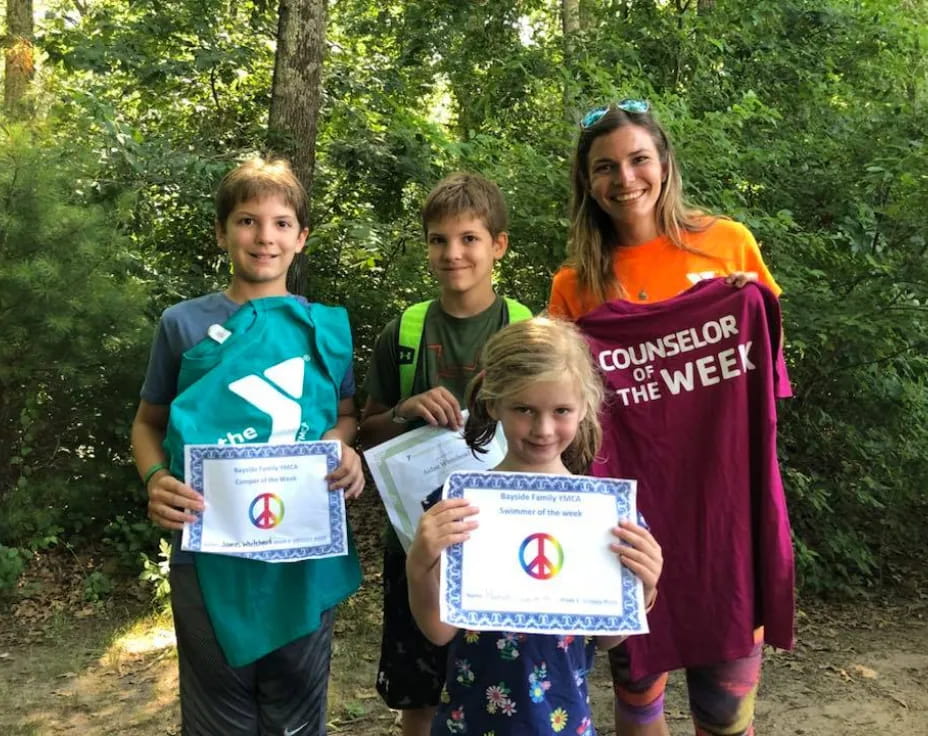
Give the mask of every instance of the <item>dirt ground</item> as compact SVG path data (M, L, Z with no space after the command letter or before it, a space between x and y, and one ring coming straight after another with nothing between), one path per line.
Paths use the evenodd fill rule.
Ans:
M94 561L57 553L34 558L15 598L0 601L0 733L4 736L71 734L179 735L176 660L170 616L152 613L145 590L132 580L120 584L118 592L103 603L88 603L82 581L95 568ZM766 652L756 720L757 734L771 735L869 736L873 734L928 734L928 598L911 596L905 601L830 604L801 600L795 652ZM373 498L354 507L352 515L366 574L363 589L341 607L336 625L329 704L329 733L380 736L398 734L395 715L383 706L373 689L380 635L379 544L380 515ZM600 736L613 735L608 671L601 655L592 679L592 699ZM692 733L682 679L673 677L668 692L667 713L672 735Z

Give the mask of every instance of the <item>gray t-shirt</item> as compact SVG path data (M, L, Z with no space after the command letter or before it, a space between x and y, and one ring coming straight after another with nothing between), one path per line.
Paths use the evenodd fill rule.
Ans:
M140 393L142 399L152 404L168 406L177 395L177 383L183 354L207 337L209 326L226 322L242 305L232 300L224 292L216 292L175 304L164 311L157 327L143 384ZM179 531L173 535L171 564L192 564L194 554L181 550L181 536ZM356 391L353 368L350 363L341 384L339 394L340 399L352 398ZM309 302L301 296L292 296L305 304Z

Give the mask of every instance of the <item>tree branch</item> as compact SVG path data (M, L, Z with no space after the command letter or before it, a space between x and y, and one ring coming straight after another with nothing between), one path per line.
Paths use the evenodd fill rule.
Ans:
M211 95L219 117L220 119L224 119L224 112L220 103L218 92L216 85L216 72L214 66L210 70L209 76Z

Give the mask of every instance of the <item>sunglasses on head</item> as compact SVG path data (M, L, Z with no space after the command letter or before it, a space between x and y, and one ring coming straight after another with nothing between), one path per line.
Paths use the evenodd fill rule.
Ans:
M650 103L645 100L627 98L618 102L595 108L584 115L580 122L581 129L588 129L597 123L610 109L615 108L623 111L627 113L640 114L647 113L650 109Z

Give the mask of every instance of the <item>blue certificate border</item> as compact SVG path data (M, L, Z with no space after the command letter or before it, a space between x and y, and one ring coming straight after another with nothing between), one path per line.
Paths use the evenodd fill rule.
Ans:
M604 632L634 631L647 628L636 598L637 577L622 565L621 572L622 600L623 613L619 616L585 615L570 613L520 613L492 610L463 608L461 591L464 566L463 543L453 545L446 550L446 568L447 582L445 596L447 623L463 628L472 628L517 631L551 631L560 633L569 631ZM628 481L584 476L562 476L484 471L486 472L455 472L448 478L446 498L463 498L466 489L514 491L562 492L613 495L616 501L617 519L638 517L632 512L631 493L632 484Z
M332 473L340 464L338 442L322 441L287 444L252 444L216 446L212 445L193 445L186 448L189 452L189 485L205 496L203 488L203 465L206 460L265 458L283 458L312 455L325 455L327 472ZM272 562L298 561L315 557L328 557L348 554L345 529L346 521L341 493L329 492L330 544L253 552L222 552L223 555ZM201 552L202 538L202 515L197 513L197 521L190 525L188 551ZM208 554L218 554L209 550Z

